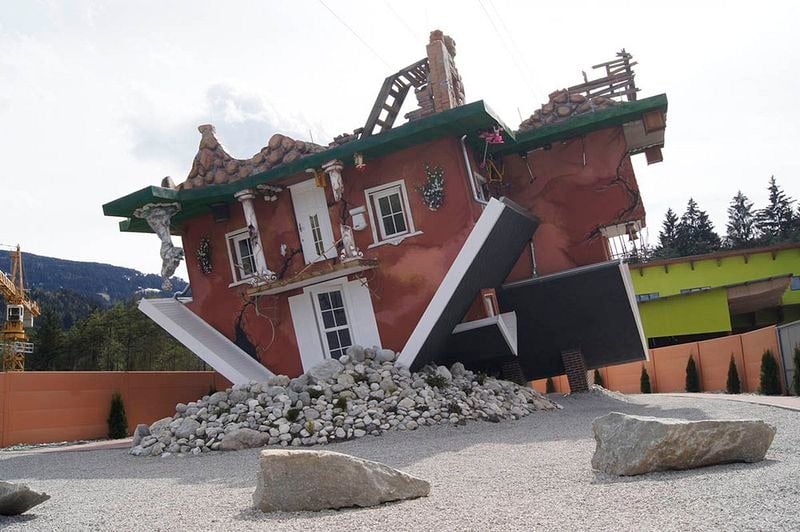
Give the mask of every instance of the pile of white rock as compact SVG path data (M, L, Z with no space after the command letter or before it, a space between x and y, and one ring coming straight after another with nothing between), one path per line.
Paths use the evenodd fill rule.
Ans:
M294 379L284 376L271 377L267 382L237 385L188 404L177 404L175 416L137 427L130 453L137 456L152 456L241 449L268 445L309 446L362 437L368 434L377 436L388 430L414 430L422 426L441 424L463 425L468 420L484 420L494 422L506 419L519 419L535 411L558 409L557 405L531 388L468 371L458 362L450 368L429 366L417 373L395 363L396 353L388 349L376 349L353 346L338 360L330 359Z

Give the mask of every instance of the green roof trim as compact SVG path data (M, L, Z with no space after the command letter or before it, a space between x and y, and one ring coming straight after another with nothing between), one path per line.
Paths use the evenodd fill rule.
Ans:
M668 103L666 94L660 94L655 96L633 101L627 102L594 112L575 116L560 122L523 132L517 132L514 144L499 145L495 152L502 154L528 151L545 146L555 141L571 138L593 131L616 126L639 119L644 113L660 109L666 111Z
M495 151L502 154L526 152L559 140L570 138L604 128L617 126L640 118L642 114L654 110L667 108L667 96L663 94L640 100L624 103L595 112L576 116L565 121L516 134L506 126L488 106L481 100L410 122L387 131L325 150L232 183L208 186L196 189L180 190L150 186L104 204L103 211L106 216L128 218L119 223L122 232L152 232L145 220L134 218L133 211L149 203L179 203L182 209L173 218L174 226L178 226L184 221L209 212L209 206L214 203L233 201L233 195L238 191L301 174L308 168L318 168L326 162L336 159L349 163L355 153L362 153L367 160L446 136L468 135L469 144L475 147L484 146L477 132L495 126L503 127L506 143L496 147Z
M155 186L147 187L102 205L105 216L116 216L130 218L120 223L120 231L152 232L144 220L132 218L134 211L145 204L163 202L179 202L182 210L172 218L176 226L183 221L207 212L212 203L231 201L236 192L262 184L278 181L302 173L308 168L318 168L326 162L337 159L349 162L355 153L362 153L367 160L419 144L447 136L467 134L476 137L479 130L494 126L506 127L491 109L482 100L435 114L425 118L407 123L383 133L356 140L240 180L233 183L179 191Z

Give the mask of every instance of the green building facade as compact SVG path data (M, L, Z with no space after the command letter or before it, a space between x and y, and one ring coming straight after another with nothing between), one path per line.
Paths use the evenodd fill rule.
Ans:
M745 250L724 251L711 254L654 261L642 264L631 264L630 268L645 333L652 347L746 331L772 324L786 323L800 319L800 243Z

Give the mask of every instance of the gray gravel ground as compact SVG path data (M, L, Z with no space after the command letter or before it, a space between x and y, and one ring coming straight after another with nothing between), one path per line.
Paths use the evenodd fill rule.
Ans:
M629 403L591 394L583 397L556 399L565 408L561 411L536 413L519 421L494 424L479 422L459 427L428 427L409 433L395 432L329 446L325 448L380 461L429 480L433 488L430 497L365 509L303 513L263 514L251 508L258 450L206 454L196 457L134 458L123 450L38 454L0 452L0 479L29 484L32 488L51 494L53 498L22 517L0 518L0 527L9 530L400 530L532 530L536 529L599 530L800 530L800 413L775 408L718 400L634 395ZM595 476L589 464L595 446L590 427L592 419L613 410L637 414L696 419L761 418L779 427L766 461L758 464L739 464L610 480Z

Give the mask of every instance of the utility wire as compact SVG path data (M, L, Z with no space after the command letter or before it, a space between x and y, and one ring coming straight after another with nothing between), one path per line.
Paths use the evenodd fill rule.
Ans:
M513 51L506 41L502 36L500 31L485 6L482 0L478 0L478 3L492 26L498 38L506 49L515 65L518 73L523 82L528 86L530 90L535 92L533 85L529 79L524 73L523 69L520 65Z
M505 23L503 18L498 9L492 0L487 0L492 9L509 39L513 47L522 63L522 65L528 73L533 70L528 62L527 63L526 57L522 52L515 39L511 31Z
M387 61L374 49L351 27L340 17L322 0L318 0L333 16L355 36L367 49L371 51L373 55L379 59L386 67L391 69L391 67Z
M422 40L422 36L411 27L397 12L391 5L391 4L388 0L384 0L384 3L388 9L393 15L406 29L413 38L415 42L418 40Z

